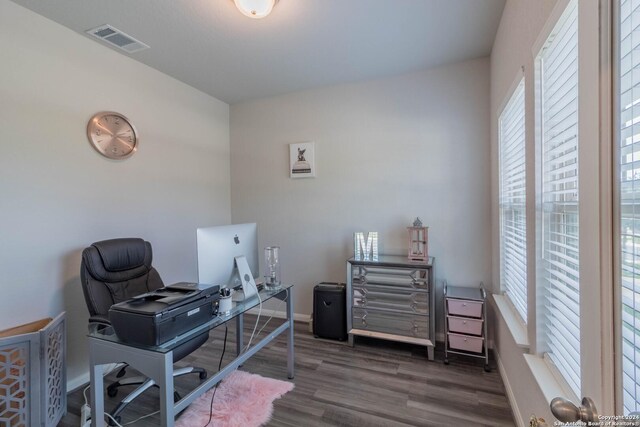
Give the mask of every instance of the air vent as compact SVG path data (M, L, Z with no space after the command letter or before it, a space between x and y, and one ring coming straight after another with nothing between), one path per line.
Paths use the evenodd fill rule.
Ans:
M149 48L149 46L141 42L108 24L85 31L90 35L124 51L128 53L134 53Z

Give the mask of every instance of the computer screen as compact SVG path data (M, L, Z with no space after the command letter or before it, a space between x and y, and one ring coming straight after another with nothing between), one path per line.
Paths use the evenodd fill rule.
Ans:
M252 223L242 224L197 228L198 279L199 283L214 284L223 286L235 287L242 284L235 270L235 257L245 255L253 277L258 279L259 269L257 237L257 223Z

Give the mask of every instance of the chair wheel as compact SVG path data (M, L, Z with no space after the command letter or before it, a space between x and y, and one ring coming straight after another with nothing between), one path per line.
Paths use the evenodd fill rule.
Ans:
M205 371L199 373L199 379L203 380L207 378L208 377L208 373Z
M181 398L180 394L178 392L174 391L173 395L174 401L174 403L178 402Z
M491 372L491 369L489 365L488 364L484 366L484 371L487 372Z
M444 359L444 363L445 365L449 365L449 360L448 359Z
M113 419L109 417L107 417L108 419L108 425L111 426L116 426L116 421L119 425L121 422L121 416L115 416L117 417L113 417ZM114 421L115 419L115 423Z
M109 386L108 388L107 386L107 395L112 398L116 396L118 393L118 389L117 385L116 387Z

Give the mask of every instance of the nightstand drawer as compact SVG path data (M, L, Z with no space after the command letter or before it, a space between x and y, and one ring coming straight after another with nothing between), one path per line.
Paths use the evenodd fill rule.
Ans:
M447 316L448 324L448 330L452 332L475 335L480 336L483 334L483 320L479 319L467 318L463 317Z
M353 307L394 310L410 314L413 313L425 315L429 315L429 296L428 292L420 291L410 291L402 289L390 290L384 287L379 287L371 285L366 287L353 286Z
M424 316L383 311L353 307L352 312L352 327L355 329L367 330L392 334L411 337L424 338L429 338L429 320L428 316Z
M458 350L466 351L476 353L482 352L483 348L484 337L477 337L452 333L448 333L449 346L451 349Z
M450 315L469 317L482 318L483 316L482 312L483 306L483 302L479 301L476 301L460 299L447 298L447 308Z

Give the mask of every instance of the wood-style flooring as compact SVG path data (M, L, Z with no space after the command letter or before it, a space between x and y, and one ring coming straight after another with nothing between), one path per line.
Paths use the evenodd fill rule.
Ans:
M363 338L357 339L354 349L341 342L316 339L309 333L307 324L297 323L295 330L295 389L275 402L275 410L269 426L487 426L514 426L512 414L500 376L492 362L493 372L485 373L481 359L450 356L450 365L443 365L443 352L436 350L436 361L428 361L423 347ZM286 337L282 336L254 356L241 369L273 378L286 380ZM216 371L221 354L224 326L212 332L208 343L178 364L200 366L211 372ZM127 423L141 416L158 410L157 389L152 388L128 407L122 414L122 422ZM78 427L80 410L84 400L81 389L69 394L68 413L58 425L64 427ZM227 351L222 364L232 360L235 350L235 322L228 324ZM176 390L183 392L198 383L197 374L176 379ZM135 426L159 426L159 415L135 422ZM123 389L116 398L105 397L105 408L109 411L128 390ZM255 317L245 316L245 344L253 328ZM280 324L281 319L273 319L261 334ZM104 383L112 382L108 376Z

